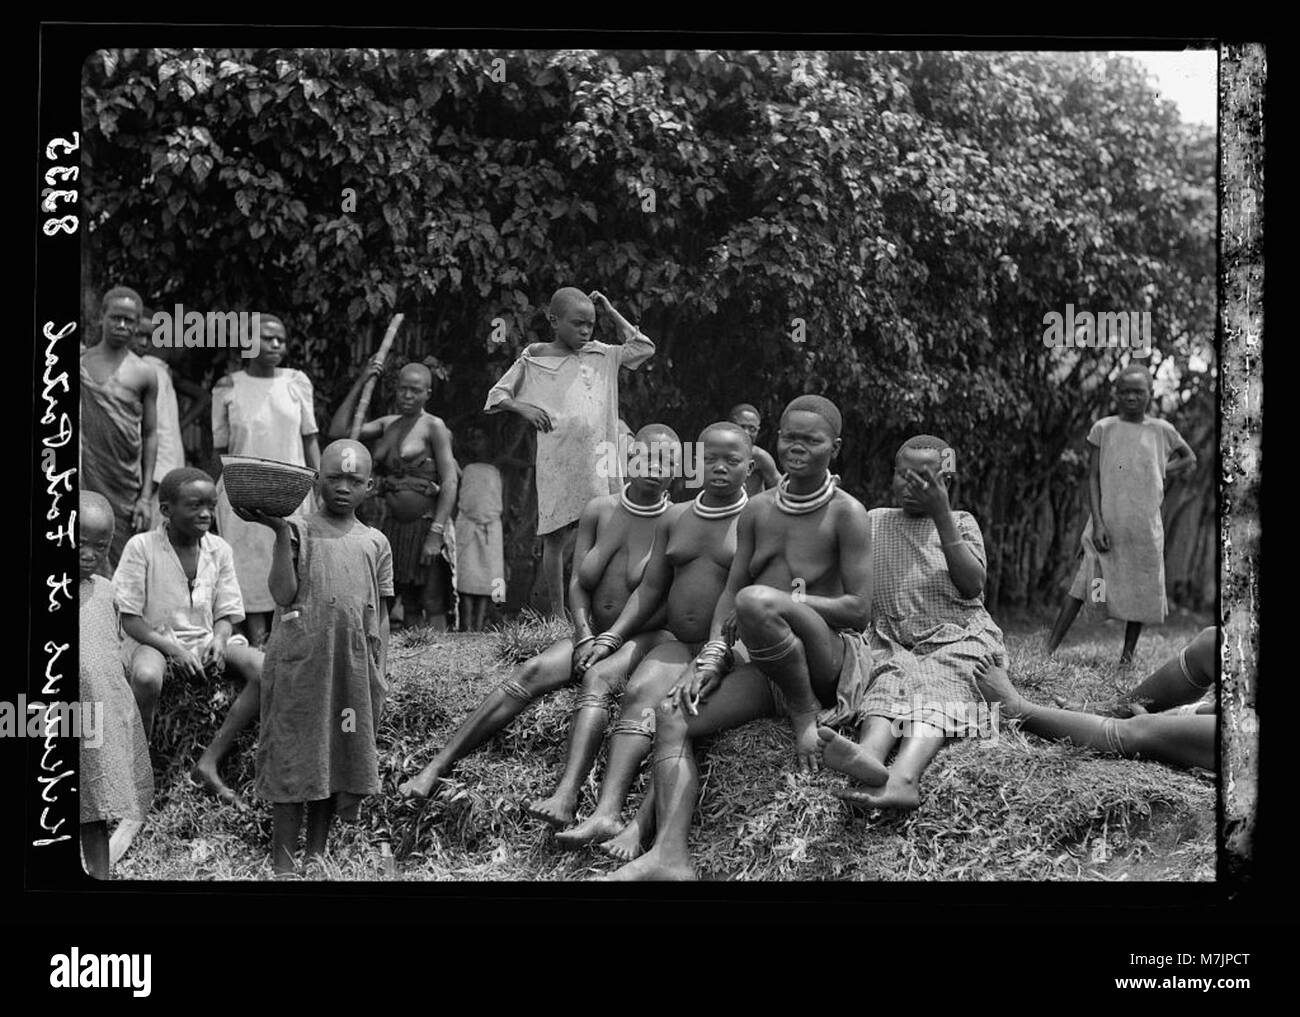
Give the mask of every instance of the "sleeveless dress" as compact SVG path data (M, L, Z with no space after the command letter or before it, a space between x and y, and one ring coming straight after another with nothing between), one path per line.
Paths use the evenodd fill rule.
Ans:
M92 734L83 724L78 782L81 823L122 819L144 820L155 790L146 738L138 709L121 661L112 582L98 575L92 577L89 591L83 582L79 607L79 697L85 717L87 708L100 709L97 732Z
M261 684L261 702L256 791L274 804L319 801L339 793L338 814L344 819L354 819L360 797L380 791L375 735L387 693L386 651L380 627L384 608L382 598L394 594L391 550L384 534L357 521L348 533L338 533L317 514L306 520L289 520L296 543L297 598L289 608L279 608L267 645Z
M459 592L472 595L491 596L498 590L504 599L504 559L502 521L502 482L499 470L492 464L477 462L466 465L460 480L456 526L458 561L457 588Z

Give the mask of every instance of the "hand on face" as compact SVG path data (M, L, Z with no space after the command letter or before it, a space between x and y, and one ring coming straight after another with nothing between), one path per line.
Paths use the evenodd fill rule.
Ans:
M917 504L924 513L933 517L949 511L950 507L946 486L937 468L929 465L923 472L908 468L904 475L907 498Z

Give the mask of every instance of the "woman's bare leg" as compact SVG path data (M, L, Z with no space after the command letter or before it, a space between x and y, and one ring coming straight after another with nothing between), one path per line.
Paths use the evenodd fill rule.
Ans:
M623 828L621 817L624 801L642 763L651 750L654 736L656 710L674 686L693 656L689 647L675 640L656 647L636 669L623 699L622 715L614 727L609 743L605 777L601 785L597 803L592 815L572 829L556 835L557 844L570 849L603 842L617 835Z
M616 690L624 687L627 673L639 664L651 634L629 639L612 655L588 669L582 679L582 688L571 717L564 766L555 790L548 798L533 802L529 807L530 813L550 824L562 827L572 823L580 790L593 764L608 724L609 708L617 699Z
M906 735L901 740L896 757L886 772L887 778L882 789L874 790L854 790L836 791L835 795L853 804L873 808L916 809L920 803L919 785L921 776L945 742L944 732L940 728L917 721L908 722ZM858 757L859 761L873 758L864 752Z
M1103 717L1034 704L1023 698L1011 684L1004 669L979 664L976 669L976 681L987 700L1002 703L1002 716L1007 719L1020 718L1025 729L1044 738L1060 740L1129 758L1147 758L1179 766L1212 769L1216 767L1215 745L1216 717L1212 715L1176 715L1144 714L1129 718Z
M817 718L824 702L834 702L836 685L844 651L841 639L816 612L784 592L765 586L749 586L740 590L735 599L736 616L741 637L753 663L780 688L786 701L794 731L797 762L802 770L816 770L820 764Z
M688 834L700 787L690 739L734 727L776 712L765 676L753 665L744 665L728 675L716 692L701 706L699 716L689 716L675 704L663 704L657 713L653 769L657 833L651 849L610 875L611 880L687 880L697 878L689 855Z
M399 793L405 797L427 797L436 782L446 775L457 760L481 745L502 729L527 708L534 698L569 684L571 675L573 643L567 638L553 644L541 653L518 666L509 678L490 693L484 701L456 731L446 746L413 778L400 785Z
M616 836L599 844L599 849L617 860L628 862L638 857L644 852L646 843L655 831L655 799L653 777L634 817Z

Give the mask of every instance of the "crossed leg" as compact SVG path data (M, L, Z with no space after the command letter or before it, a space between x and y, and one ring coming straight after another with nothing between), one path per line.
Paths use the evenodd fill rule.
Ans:
M627 683L627 675L639 666L647 653L673 637L664 630L653 630L631 637L613 654L590 667L582 677L582 686L571 717L563 771L555 789L548 798L533 802L528 808L531 814L555 826L566 826L573 821L579 792L593 764L608 725L609 709Z
M742 725L761 717L774 715L776 709L765 675L750 663L733 670L693 717L674 704L664 703L657 710L653 760L653 785L656 837L650 849L607 877L615 881L650 880L689 880L697 878L689 853L688 833L699 790L698 774L691 743L692 739Z
M793 725L797 760L801 769L816 770L820 763L817 717L824 705L836 702L836 688L844 651L842 640L815 611L783 591L756 585L742 588L735 597L735 610L740 637L748 651L752 663L781 690Z
M866 791L848 789L834 791L834 795L853 805L876 808L916 809L920 803L919 785L921 776L945 742L944 732L940 728L917 721L908 722L900 736L896 720L875 714L868 717L861 727L859 745L855 746L828 728L821 728L818 733L827 754L836 759L838 765L829 765L866 783L885 785L878 790ZM885 760L897 744L898 750L893 763L886 768Z
M556 836L557 844L568 849L605 842L618 835L624 826L620 819L624 802L643 761L650 752L655 732L656 710L679 679L693 656L691 648L675 639L656 646L635 669L624 697L621 718L614 724L609 743L605 777L601 785L597 803L592 815L575 827Z

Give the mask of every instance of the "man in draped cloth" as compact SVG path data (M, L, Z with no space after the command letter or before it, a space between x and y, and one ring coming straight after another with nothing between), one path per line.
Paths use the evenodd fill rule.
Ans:
M130 536L149 527L152 517L152 501L157 449L156 425L157 373L131 350L144 305L138 293L127 287L116 287L105 293L101 307L101 342L84 350L80 358L81 410L80 488L104 495L114 511L115 527L106 566L101 562L102 573L110 577Z
M538 502L538 536L543 538L542 569L550 612L557 617L563 614L564 547L568 536L590 498L619 492L623 484L618 456L618 368L634 369L654 355L654 344L614 309L604 294L564 286L551 297L547 317L555 333L552 342L530 344L488 394L485 412L512 411L537 430L536 479ZM611 345L591 339L598 307L613 323L622 345Z
M409 628L419 624L421 617L437 631L446 631L448 612L455 616L456 604L453 582L455 556L454 529L449 522L457 500L459 472L453 456L450 432L443 421L425 410L433 379L427 366L413 361L399 371L394 401L396 412L363 424L359 438L371 447L377 491L382 503L381 530L391 544L395 587L403 608L402 624ZM372 357L332 419L329 431L331 439L348 438L349 427L361 390L368 378L382 374L382 363Z

